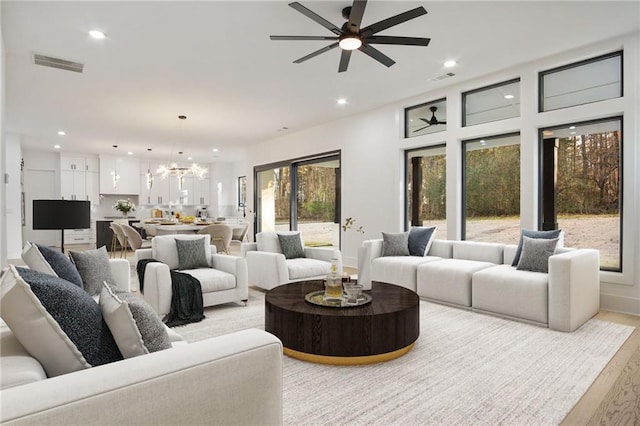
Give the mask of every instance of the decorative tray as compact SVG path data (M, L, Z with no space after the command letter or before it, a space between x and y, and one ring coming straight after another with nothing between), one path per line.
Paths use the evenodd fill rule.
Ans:
M330 307L336 307L340 308L355 307L364 305L369 303L372 301L372 297L366 293L362 293L361 298L358 299L356 304L348 304L345 296L341 300L337 301L324 301L324 290L310 292L305 295L305 300L310 303L321 306Z

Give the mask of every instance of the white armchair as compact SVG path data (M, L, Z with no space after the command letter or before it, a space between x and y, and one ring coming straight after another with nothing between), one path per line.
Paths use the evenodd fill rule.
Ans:
M152 249L140 249L135 251L136 263L143 259L155 259L161 262L153 262L146 265L143 287L144 291L143 297L161 317L169 313L171 304L172 292L170 269L177 269L179 265L178 251L175 240L180 238L185 240L205 238L205 252L210 268L187 269L179 271L188 274L198 279L201 283L203 302L203 307L238 301L246 302L248 298L248 277L246 260L240 257L216 254L215 246L210 246L210 235L188 235L180 234L159 236L152 238Z
M286 259L281 249L277 232L262 232L256 235L256 243L242 243L241 252L247 263L249 284L268 290L287 283L323 278L329 273L332 259L336 259L338 264L338 271L342 271L342 258L339 249L332 247L304 247L305 258Z

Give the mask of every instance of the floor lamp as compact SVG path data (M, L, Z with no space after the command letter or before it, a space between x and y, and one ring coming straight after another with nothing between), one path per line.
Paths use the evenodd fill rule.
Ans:
M33 200L33 230L61 230L61 249L64 254L64 229L83 229L90 228L90 201L57 200Z

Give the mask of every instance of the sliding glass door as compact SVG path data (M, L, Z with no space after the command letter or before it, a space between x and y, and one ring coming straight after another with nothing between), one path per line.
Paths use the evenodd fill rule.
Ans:
M290 229L290 196L291 192L290 169L287 165L265 169L256 173L256 183L255 187L257 199L258 212L257 217L259 231L277 231Z

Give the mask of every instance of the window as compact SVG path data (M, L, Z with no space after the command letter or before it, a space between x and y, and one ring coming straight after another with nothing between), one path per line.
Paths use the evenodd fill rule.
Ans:
M520 78L477 89L463 93L462 97L463 109L462 115L463 127L468 126L511 118L520 116Z
M462 238L468 240L517 244L520 236L520 134L511 134L489 138L471 140L463 142L463 209Z
M566 246L598 249L600 253L601 269L622 272L621 260L622 256L621 240L622 232L622 160L622 117L566 125L541 130L542 147L541 164L541 229L563 229L565 234L564 241Z
M540 87L539 112L549 111L618 97L622 97L622 51L541 72L539 75Z
M413 226L438 226L437 235L442 239L446 239L447 234L446 225L446 157L444 145L405 151L406 189L406 228Z
M446 99L439 100L411 107L405 109L405 138L443 131L446 130Z
M308 158L291 160L280 163L255 167L255 184L257 213L256 220L257 232L270 231L299 230L306 245L321 246L340 246L340 153L330 153Z

